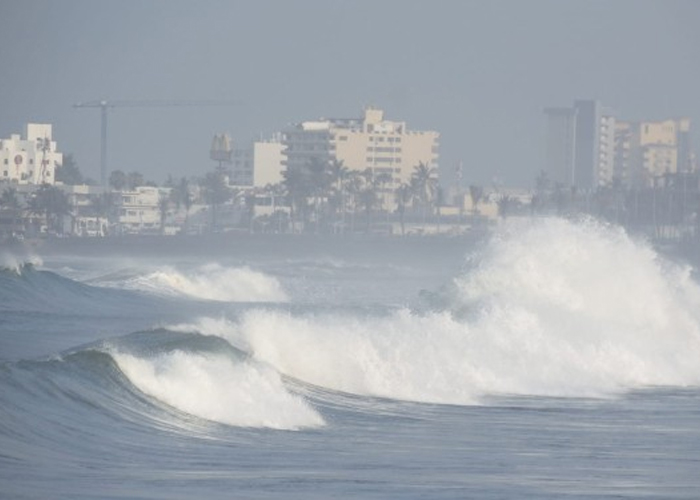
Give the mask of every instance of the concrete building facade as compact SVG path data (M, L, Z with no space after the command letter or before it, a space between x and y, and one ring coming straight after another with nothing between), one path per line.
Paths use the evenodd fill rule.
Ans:
M52 124L43 124L29 123L26 127L26 135L23 140L19 134L12 134L10 138L0 140L0 182L7 182L17 184L55 184L55 169L62 164L63 156L57 149L57 144L52 138Z
M545 167L546 171L551 181L564 186L574 185L576 130L576 109L567 107L545 108L547 119L546 154Z
M233 149L231 175L229 181L231 185L243 187L252 187L259 188L280 183L283 179L282 173L285 167L284 163L285 157L283 153L284 146L279 135L268 140L254 141L248 147Z
M594 100L575 100L573 107L555 108L548 108L544 110L547 117L547 152L545 168L551 180L566 187L575 187L579 189L590 190L598 187L612 184L615 176L614 164L615 148L615 117L612 111Z
M358 171L369 169L376 175L385 174L389 181L385 183L385 191L393 191L403 183L409 181L415 167L422 163L437 170L439 154L439 134L434 131L409 131L405 122L385 121L383 110L370 107L365 109L363 117L359 118L327 119L303 122L284 130L282 140L284 145L285 165L287 169L303 168L315 159L322 162L339 161L348 169ZM384 208L391 209L387 205L389 197L383 197L387 201Z
M690 120L686 118L657 121L619 122L616 127L615 148L616 165L624 185L637 188L653 186L656 180L667 174L684 173L692 172L695 167L690 141Z
M118 221L117 234L158 234L161 230L161 214L160 209L161 191L158 187L140 186L131 191L123 191L117 192L119 197L116 201L117 209Z

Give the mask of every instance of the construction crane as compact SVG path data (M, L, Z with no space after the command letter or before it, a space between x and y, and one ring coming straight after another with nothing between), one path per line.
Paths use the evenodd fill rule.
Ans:
M101 140L100 163L101 186L107 187L107 135L108 109L119 107L163 107L186 106L231 106L240 104L236 101L206 100L96 100L73 104L73 108L99 108L101 111Z

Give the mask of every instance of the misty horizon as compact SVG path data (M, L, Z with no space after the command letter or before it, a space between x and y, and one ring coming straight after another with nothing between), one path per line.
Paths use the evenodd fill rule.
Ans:
M496 177L505 185L529 187L544 164L545 107L567 105L575 99L597 99L627 120L689 117L694 125L700 118L696 81L700 81L700 32L696 27L700 5L693 2L553 2L349 2L138 2L3 2L6 27L0 34L0 65L3 69L0 121L0 138L22 132L28 122L51 123L60 151L72 154L84 175L99 179L100 110L73 108L76 103L98 100L219 100L240 102L236 106L216 107L117 108L109 111L109 170L139 171L160 184L168 176L200 176L213 167L207 155L213 134L229 133L238 147L299 122L324 117L357 117L368 104L384 109L389 120L405 121L412 130L434 130L440 133L440 176L448 183L458 162L463 163L465 181L488 185Z

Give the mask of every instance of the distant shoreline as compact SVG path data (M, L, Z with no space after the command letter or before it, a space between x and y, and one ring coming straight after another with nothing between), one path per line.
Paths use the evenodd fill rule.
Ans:
M301 257L321 254L356 256L369 252L384 252L388 255L409 252L425 253L427 258L440 258L441 252L467 251L476 242L485 238L486 233L463 235L387 235L369 234L335 235L279 233L275 234L223 233L219 234L162 236L158 235L136 235L95 238L55 237L17 241L9 245L0 245L0 249L5 249L14 254L44 256L76 255L89 257L104 256L199 256L203 257L249 255L264 257L284 256Z
M21 240L0 241L0 255L9 254L17 258L64 256L69 255L91 257L148 256L231 257L253 255L260 257L310 257L324 255L353 257L372 252L383 252L389 257L393 254L425 254L427 258L441 258L442 254L466 253L478 243L488 239L491 231L480 231L461 235L448 234L406 235L384 234L301 234L279 233L268 234L230 233L167 236L159 235L132 235L95 238L65 237L52 237ZM654 243L655 250L667 258L677 261L684 261L698 269L700 265L700 245L690 242L666 243Z

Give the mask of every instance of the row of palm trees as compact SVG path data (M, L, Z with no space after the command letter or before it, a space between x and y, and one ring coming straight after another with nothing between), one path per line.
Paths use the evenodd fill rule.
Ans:
M402 231L407 214L422 218L423 223L434 213L440 199L436 171L423 161L415 166L412 175L407 181L399 183L388 173L369 168L362 170L350 169L339 160L324 161L318 158L312 158L300 168L286 169L282 182L268 186L257 194L274 196L280 209L276 217L289 219L285 227L294 232L334 232L355 231L364 226L364 231L370 231L374 217L381 215L387 219L393 215L400 217ZM222 206L236 199L248 212L248 222L253 228L255 205L255 192L230 186L225 170L216 169L198 180L183 178L178 181L171 178L166 182L171 194L160 199L159 208L163 228L169 211L174 207L179 211L184 208L186 228L189 223L190 210L195 203L209 204L211 211L211 229L217 228L217 219ZM32 220L35 225L45 223L50 232L61 233L64 216L72 214L75 210L70 204L67 194L58 187L47 184L40 186L22 203L22 198L14 187L9 187L0 193L0 209L17 217ZM93 216L110 217L115 215L119 197L114 192L144 185L143 178L138 172L127 173L115 170L110 176L110 184L113 190L93 197L86 209Z
M542 171L535 180L536 189L531 202L530 209L533 214L553 212L561 216L570 216L578 214L590 214L625 227L647 233L657 239L673 239L682 234L689 234L696 238L700 238L700 173L692 172L667 173L653 179L652 185L634 188L626 187L617 182L591 190L582 190L550 182L546 174Z
M67 196L61 189L51 185L43 184L29 197L25 207L20 198L18 191L13 187L5 188L0 195L0 207L6 218L12 221L11 226L16 227L22 226L26 217L36 231L44 222L50 232L59 233L63 232L63 216L70 213L71 207Z
M372 223L372 217L377 214L388 216L394 213L399 215L403 229L405 213L410 209L420 209L424 219L433 212L438 201L438 188L436 170L422 162L415 166L409 181L401 183L397 188L391 174L368 167L363 170L349 169L342 161L334 159L326 161L313 156L307 163L299 167L287 169L283 174L283 180L279 185L268 186L268 190L285 198L289 207L292 230L315 232L343 232L347 229L355 232L358 218L363 218L365 231L369 231Z

